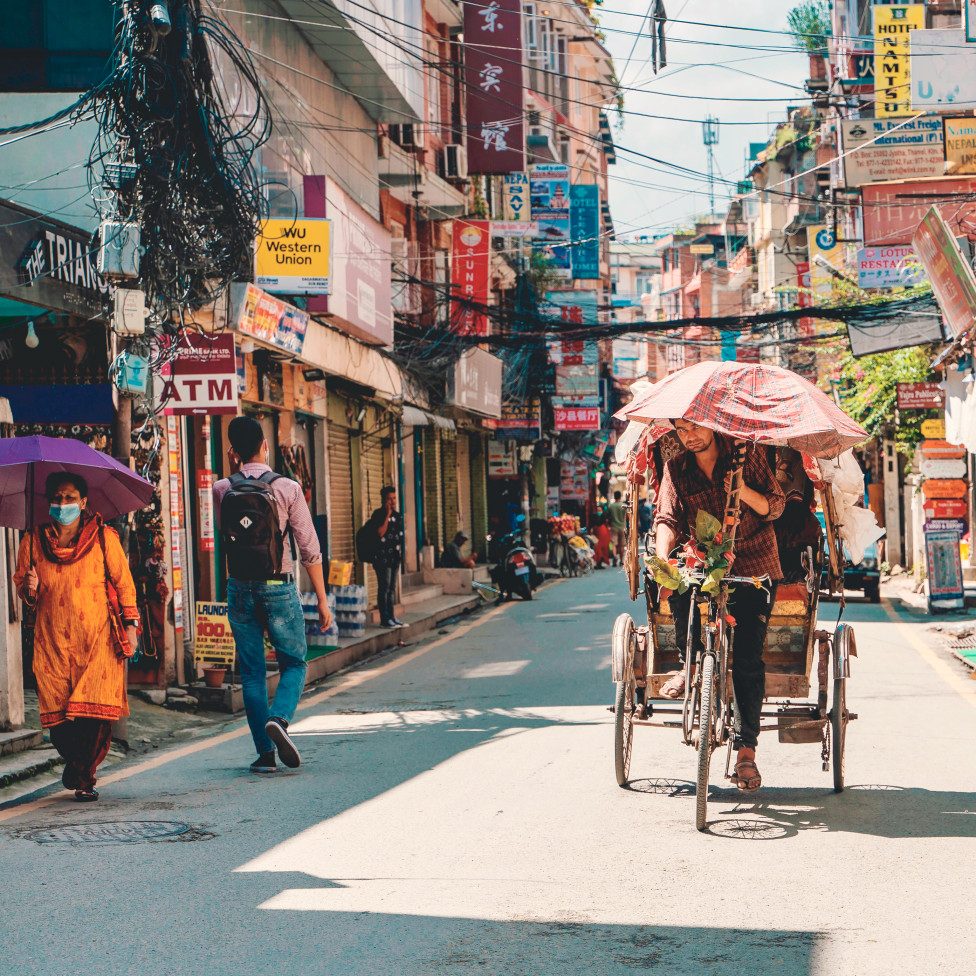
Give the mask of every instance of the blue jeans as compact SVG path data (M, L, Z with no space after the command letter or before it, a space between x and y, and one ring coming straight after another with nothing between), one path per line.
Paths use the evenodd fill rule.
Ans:
M254 743L259 755L273 750L274 746L264 729L270 714L290 722L295 712L305 684L307 648L303 613L296 584L232 579L228 579L228 615L239 661L245 710ZM280 675L273 705L269 710L264 639L265 630L274 648Z
M377 602L381 623L385 624L391 622L394 618L394 600L396 576L399 567L395 565L389 566L374 562L373 566L377 579Z

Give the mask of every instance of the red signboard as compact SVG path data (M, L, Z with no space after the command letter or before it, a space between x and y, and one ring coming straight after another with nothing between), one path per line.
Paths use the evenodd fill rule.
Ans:
M969 236L976 216L976 179L910 181L882 184L867 184L862 187L864 234L864 245L911 244L916 229L932 206L937 205L952 234L959 236Z
M164 375L163 403L165 415L209 415L238 413L238 380L234 339L233 334L225 333L212 339L201 334L185 334L180 338L178 354L169 367L169 375Z
M467 91L467 151L469 172L483 174L502 174L525 170L525 138L523 118L521 0L479 0L464 3L465 82Z
M897 408L902 409L940 409L945 405L944 392L936 382L916 382L912 383L897 383Z
M957 337L965 333L976 321L976 280L972 268L964 257L948 226L936 207L931 207L917 228L913 240L914 248L930 280L940 307L952 333Z
M601 429L599 407L554 407L554 429L567 431L576 430L597 430Z
M452 297L451 330L462 334L489 335L488 318L485 311L489 296L490 264L490 233L488 221L467 221L455 220L453 226L452 251Z
M941 519L965 519L968 514L967 502L962 499L949 499L945 500L926 500L923 509L924 515L926 520Z

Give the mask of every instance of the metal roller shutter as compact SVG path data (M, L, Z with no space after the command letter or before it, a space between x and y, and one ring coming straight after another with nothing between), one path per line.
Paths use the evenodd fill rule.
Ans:
M329 421L328 428L329 483L330 518L329 529L331 559L350 562L355 560L352 476L349 430Z
M457 474L458 496L458 517L459 527L469 538L473 538L471 482L470 442L468 433L459 432L457 440Z
M438 546L441 551L453 539L459 524L457 447L460 437L454 436L454 431L442 431L441 444L442 487L443 497L443 533Z

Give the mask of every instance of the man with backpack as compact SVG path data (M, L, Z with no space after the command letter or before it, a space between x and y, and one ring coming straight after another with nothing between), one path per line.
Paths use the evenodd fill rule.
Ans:
M244 706L258 758L249 768L258 774L276 771L275 751L287 767L297 768L302 760L287 730L304 688L307 650L304 617L297 586L296 547L316 593L320 625L326 629L331 622L324 582L321 549L301 485L269 468L270 450L259 422L249 417L236 417L227 427L231 447L228 454L233 474L213 485L214 507L228 566L228 615L240 665ZM264 636L266 631L276 654L280 677L273 703L268 702Z

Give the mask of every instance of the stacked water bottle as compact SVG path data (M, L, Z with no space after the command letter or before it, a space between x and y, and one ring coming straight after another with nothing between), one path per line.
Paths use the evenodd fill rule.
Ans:
M340 637L364 637L366 622L367 596L366 587L359 585L346 585L344 586L333 586L330 596L335 596L335 617Z
M332 621L328 629L323 629L319 623L317 598L314 592L305 592L300 595L307 636L326 638L325 645L330 646L333 642L337 642L340 635L336 619L336 601L334 593L329 593L327 597L329 609L332 613ZM316 645L321 646L322 642L317 640Z

